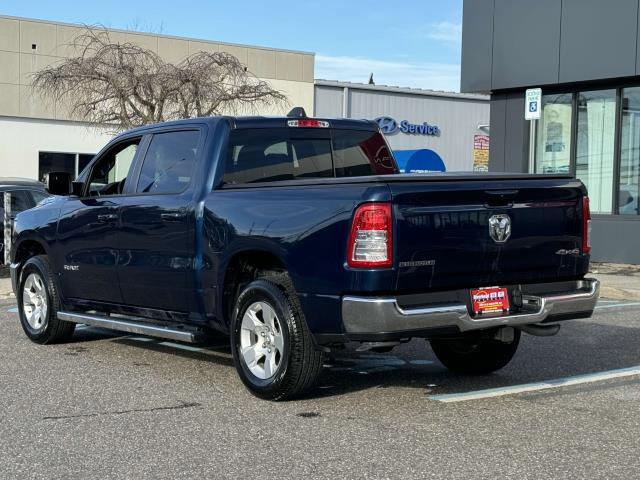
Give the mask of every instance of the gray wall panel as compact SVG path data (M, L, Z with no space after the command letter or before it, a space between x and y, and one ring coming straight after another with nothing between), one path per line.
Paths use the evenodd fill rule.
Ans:
M524 93L519 91L518 93L511 93L506 96L505 117L505 136L504 171L518 173L525 173L528 169L528 153L524 151L528 143L527 137L529 123L524 121L525 106Z
M496 94L491 97L490 112L491 136L489 163L489 171L496 172L503 172L505 168L505 152L506 130L506 95L502 94Z
M487 92L491 90L492 61L493 31L493 18L494 0L464 1L463 14L462 55L461 91L478 92Z
M560 0L495 0L492 83L492 90L510 88L526 85L543 85L557 83L558 75L561 5ZM467 0L466 3L476 1ZM471 83L469 79L464 83Z
M560 57L560 74L559 79L560 83L606 78L611 78L634 75L636 67L636 51L638 24L638 0L617 0L613 1L591 0L562 0L562 23Z
M640 238L640 223L637 219L631 220L617 219L614 217L595 217L592 223L592 260L597 261L603 261L617 263L629 263L640 264L640 250L638 247L638 238Z
M343 98L343 88L326 86L321 86L315 85L314 108L313 115L317 117L338 118L342 116Z

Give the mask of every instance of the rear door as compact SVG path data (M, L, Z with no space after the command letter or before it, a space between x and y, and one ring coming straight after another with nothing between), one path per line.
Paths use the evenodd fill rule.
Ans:
M192 183L196 162L201 154L204 139L203 131L197 128L157 133L152 136L131 196L122 202L120 236L119 241L120 257L118 269L124 304L138 307L183 312L190 312L195 290L193 271L195 248L194 242L195 212Z
M390 183L396 215L396 259L398 270L397 287L400 291L468 288L531 282L555 281L576 276L583 270L586 259L580 253L582 234L581 199L584 191L579 182L567 180L539 180L534 179L511 181L480 180L476 181L453 179L449 181L414 183ZM492 236L490 222L496 226Z

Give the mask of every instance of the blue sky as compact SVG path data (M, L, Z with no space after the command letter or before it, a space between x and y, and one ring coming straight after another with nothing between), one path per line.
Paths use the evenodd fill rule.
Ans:
M372 71L377 84L382 84L459 91L462 0L405 0L401 1L357 0L294 1L222 0L197 1L193 0L171 1L147 0L76 2L64 0L46 0L12 1L0 0L0 14L76 23L99 24L114 28L130 29L220 41L316 52L316 78L361 82L366 82Z

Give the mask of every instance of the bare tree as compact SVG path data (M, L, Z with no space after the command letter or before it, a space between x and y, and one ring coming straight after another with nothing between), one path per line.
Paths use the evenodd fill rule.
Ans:
M167 63L155 52L131 43L112 43L106 30L87 27L86 31L77 37L72 44L79 54L37 72L33 75L33 85L44 96L66 105L73 116L95 124L110 124L117 130L174 119L246 112L257 112L258 108L284 106L288 103L285 95L253 75L232 55L220 52L198 52L177 64Z

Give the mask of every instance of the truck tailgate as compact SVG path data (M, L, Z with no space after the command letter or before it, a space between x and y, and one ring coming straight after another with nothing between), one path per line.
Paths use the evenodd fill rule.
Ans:
M397 272L396 287L398 291L410 292L543 282L578 278L584 275L588 267L588 256L581 253L583 231L582 212L582 197L587 193L579 181L561 178L542 179L538 177L520 178L515 179L503 178L454 179L432 182L427 179L420 179L413 182L389 182L396 219L394 239ZM510 236L503 242L490 236L489 222L493 215L510 223Z

